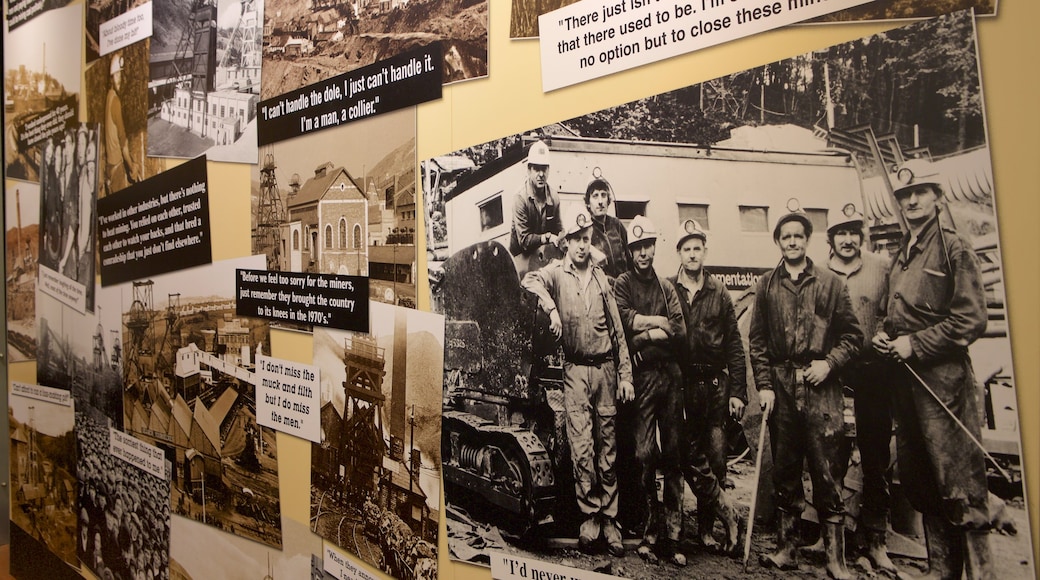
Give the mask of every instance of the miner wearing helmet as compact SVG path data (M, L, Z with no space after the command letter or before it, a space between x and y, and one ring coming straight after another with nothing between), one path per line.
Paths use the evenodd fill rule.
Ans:
M110 70L111 80L106 100L104 132L106 172L105 170L106 190L108 194L118 191L140 180L139 166L132 157L126 133L124 116L119 92L122 88L123 58L120 54L112 54L110 61Z
M530 148L527 160L527 177L514 198L513 215L510 243L510 252L513 256L520 276L533 267L529 263L545 245L551 248L556 244L563 227L559 215L560 201L556 193L552 191L547 179L550 162L550 154L548 146L544 141L536 141Z
M987 484L983 451L967 433L979 441L981 428L975 393L975 382L968 347L985 331L988 316L980 270L971 245L941 215L942 188L933 165L924 160L910 160L894 176L896 200L909 231L905 233L891 269L882 325L872 341L875 350L890 361L889 375L894 396L893 411L900 428L897 438L901 484L912 506L923 515L931 573L934 577L959 578L964 570L969 578L992 578L993 571L988 537Z
M812 479L813 503L819 515L827 558L826 571L832 578L850 578L844 559L844 504L841 495L843 419L842 385L836 376L858 352L864 340L844 282L830 270L816 265L805 253L813 228L810 218L791 200L788 212L778 219L772 235L782 254L782 261L757 282L749 336L750 359L764 414L768 421L774 463L773 476L778 514L776 551L761 558L761 564L787 570L797 567L796 526L805 505L802 475L805 461Z
M696 220L686 220L680 225L676 247L681 265L677 274L667 280L676 290L686 325L686 338L680 357L683 379L683 397L685 413L685 430L683 468L685 478L697 497L697 528L702 545L728 553L738 545L738 526L736 516L723 490L727 471L726 441L723 429L727 414L738 422L743 415L747 399L745 353L732 300L725 286L704 268L708 235ZM722 521L727 533L721 547L712 535L716 517Z
M584 198L585 204L592 218L592 231L593 257L611 279L616 279L620 274L629 270L632 266L632 259L628 244L628 237L625 227L618 218L609 214L608 210L614 199L612 187L596 168L593 179L588 184Z
M828 267L845 282L858 321L865 337L861 350L850 362L842 376L844 383L854 391L857 446L860 452L863 483L860 523L866 540L867 556L874 568L892 574L898 572L887 554L886 537L890 503L889 485L887 473L891 461L890 446L892 426L890 378L868 341L876 332L883 302L887 296L889 261L874 253L863 251L865 220L854 204L850 203L829 213L827 235L830 252Z
M566 431L572 460L578 506L585 519L579 528L579 548L590 552L600 537L604 539L611 554L621 556L624 552L620 530L616 521L618 510L618 482L615 468L616 450L615 419L618 401L625 402L633 398L631 362L620 315L606 275L591 260L591 217L584 207L573 204L565 214L562 223L564 256L541 269L529 272L522 280L522 286L537 297L539 306L548 316L550 332L562 343L564 355L564 399Z
M614 288L629 351L633 359L635 398L619 416L619 436L634 448L638 499L645 511L646 521L638 554L645 559L656 561L659 555L680 566L685 565L685 556L677 550L682 528L682 509L683 487L680 451L682 416L681 372L678 363L687 330L675 288L656 273L653 266L659 234L654 224L645 216L636 216L628 225L627 236L634 266L619 276ZM663 504L657 499L656 474L659 469L663 475ZM658 451L658 431L660 435L660 447Z

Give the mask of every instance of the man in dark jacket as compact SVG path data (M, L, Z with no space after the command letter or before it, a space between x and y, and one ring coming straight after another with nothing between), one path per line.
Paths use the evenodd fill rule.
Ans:
M598 263L607 275L613 279L632 268L632 256L628 243L628 236L624 226L618 218L609 214L608 210L614 199L612 186L601 176L597 176L588 184L584 198L585 204L592 217L592 228L593 260Z
M685 339L686 327L675 288L656 273L653 267L658 233L651 221L643 216L638 216L630 223L628 236L634 267L618 277L614 288L619 311L633 361L635 398L630 408L630 421L619 429L619 438L631 438L635 452L639 498L646 506L647 519L638 555L654 562L658 553L679 566L686 565L685 557L677 548L682 526L683 481L680 459L680 441L682 418L682 394L681 373L678 362ZM663 507L657 498L656 473L659 468L664 478ZM658 430L660 434L660 450L658 446Z
M840 492L840 479L845 470L841 446L844 435L842 387L836 376L859 350L864 339L843 281L827 269L816 266L805 254L813 227L807 215L798 209L780 217L772 234L784 257L777 267L763 275L757 284L749 337L750 358L764 413L768 418L774 465L773 476L778 514L777 551L762 557L762 565L792 570L798 564L794 538L796 526L805 505L801 466L806 459L813 486L813 502L820 518L827 559L827 575L839 579L850 578L844 558L844 505Z
M732 300L725 286L704 269L704 261L707 251L707 235L695 220L686 220L680 229L676 246L680 261L680 270L669 281L676 289L686 325L686 342L680 358L682 362L685 417L685 454L683 460L684 475L698 498L697 514L698 534L705 548L719 547L712 533L716 516L722 520L726 528L726 539L722 547L724 553L733 550L738 542L737 520L722 490L726 475L726 443L723 429L727 414L737 420L742 417L747 400L745 355Z
M563 228L560 218L560 201L556 193L552 191L547 178L550 165L550 153L547 143L538 141L530 146L527 161L527 177L516 194L514 199L512 224L509 248L521 279L526 272L545 265L547 261L558 256L555 246ZM550 255L540 259L538 255L543 248L548 250Z
M981 440L973 370L967 347L986 330L987 312L979 265L970 244L942 219L940 203L942 190L933 167L927 161L909 161L897 174L896 198L909 229L892 264L883 329L873 337L874 350L893 361L894 412L899 426L897 434L900 481L913 507L923 514L932 578L960 578L964 569L968 578L993 578L988 534L987 486L984 453L955 422L954 415L977 440ZM944 410L935 397L941 398L953 416Z

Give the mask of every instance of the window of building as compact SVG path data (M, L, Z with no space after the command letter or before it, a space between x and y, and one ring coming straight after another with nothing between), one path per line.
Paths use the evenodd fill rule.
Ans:
M393 208L395 204L394 205L395 186L392 184L386 188L384 200L384 207L388 209Z
M691 219L697 221L701 228L707 231L710 229L707 204L678 203L678 223L682 224Z
M501 193L483 203L479 205L481 230L486 231L504 223ZM405 219L407 219L407 212L404 211Z
M761 206L744 206L739 206L741 230L745 232L769 232L768 217L768 208Z
M220 108L220 116L223 117L225 116L225 110L226 110L224 105L221 105Z
M646 215L647 201L629 201L615 200L616 216L627 227L629 221L638 215Z
M294 230L292 233L292 249L297 252L300 248L299 239L300 235L298 230Z
M813 231L816 233L826 233L828 225L827 220L827 209L811 208L806 208L805 211L808 215L813 226Z
M325 232L325 238L324 247L330 250L333 246L333 234L332 230L331 225L326 225Z
M343 217L339 220L338 243L339 241L338 247L341 249L345 249L347 246L347 228L346 221Z
M360 225L355 225L353 232L353 244L355 249L359 249L362 245L362 231Z

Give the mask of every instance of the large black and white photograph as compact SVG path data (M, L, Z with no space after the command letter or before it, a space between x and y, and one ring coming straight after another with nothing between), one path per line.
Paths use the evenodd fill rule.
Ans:
M111 429L119 427L94 409L77 409L75 436L79 454L76 466L79 483L79 525L76 543L76 549L80 562L98 578L125 580L144 578L166 580L170 578L169 564L171 519L169 477L159 477L110 453ZM164 465L168 473L174 466L167 460Z
M255 393L256 378L255 355L270 353L270 329L266 320L235 315L235 269L263 269L263 256L228 260L120 285L125 431L163 450L173 466L170 501L172 512L209 525L229 533L275 547L282 545L276 432L257 423Z
M42 250L38 257L39 289L81 311L93 312L95 299L94 287L96 258L95 254L96 208L99 132L97 127L81 123L44 141L41 146L44 152L40 178L40 223L38 247Z
M11 363L36 359L36 325L35 308L39 253L39 236L40 200L38 184L12 182L6 182L5 210L6 236L6 258L5 267L7 300L6 309L7 339L7 354Z
M321 369L321 442L311 445L311 531L393 577L408 580L432 580L437 578L437 534L440 517L440 386L444 344L444 319L439 315L373 302L371 306L371 333L355 333L318 328L314 330L314 364Z
M252 197L252 252L267 256L267 270L332 274L369 277L369 297L375 301L416 308L416 232L417 220L415 161L416 118L412 107L347 125L283 141L263 148L260 163L253 169L251 185Z
M266 100L382 60L441 41L443 48L443 82L448 83L488 76L488 0L431 0L417 1L397 0L348 2L339 0L320 0L302 3L291 0L267 0L264 5L264 22L261 100Z
M442 447L448 539L452 559L487 565L495 552L632 578L740 576L748 559L748 578L904 575L1033 577L1015 394L991 169L972 13L961 12L775 62L428 159L421 163L432 306L446 318Z
M66 397L63 404L24 394L21 387L34 391L41 389L34 385L14 385L8 400L9 417L11 502L11 523L31 538L30 542L52 553L70 566L76 566L77 497L76 450L73 407Z
M39 183L44 154L42 142L72 126L79 107L81 76L79 65L82 59L79 42L75 42L83 25L82 8L78 6L68 6L60 9L47 11L15 31L4 30L4 83L5 103L4 126L4 165L6 178Z
M256 116L260 85L263 2L259 0L227 0L187 3L174 0L152 0L155 32L150 41L149 115L148 122L148 155L163 157L192 158L205 154L210 161L257 163Z

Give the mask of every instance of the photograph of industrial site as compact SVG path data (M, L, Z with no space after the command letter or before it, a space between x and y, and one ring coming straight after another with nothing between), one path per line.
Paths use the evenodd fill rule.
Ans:
M315 328L313 364L321 368L321 442L311 445L311 513L312 531L396 578L433 580L437 575L437 532L440 513L440 393L444 329L442 316L371 302L371 334Z
M351 124L287 140L261 149L261 160L252 173L252 252L267 256L267 270L320 273L369 277L369 297L376 301L416 308L416 240L415 111L411 107Z
M257 163L256 110L260 88L262 16L262 0L198 0L190 3L171 0L152 0L154 33L150 41L148 155L163 157L192 158L205 154L210 161Z
M438 41L443 44L444 83L483 77L488 74L488 0L360 0L354 3L341 0L320 0L304 3L287 0L268 0L264 7L262 101L326 79Z
M235 269L263 269L263 257L256 256L219 262L117 286L121 295L124 392L124 427L127 432L163 450L173 466L170 501L173 512L234 534L273 546L282 545L275 432L257 424L255 396L255 355L270 352L269 326L266 321L235 315Z
M6 251L5 271L7 298L7 349L9 360L15 362L36 359L36 330L35 309L38 262L39 224L39 185L30 183L8 181L7 192L14 191L14 195L5 195Z

